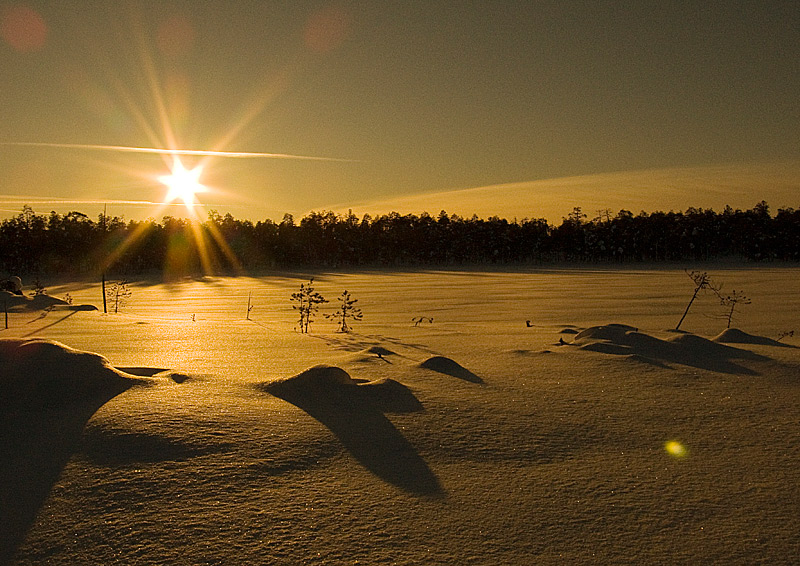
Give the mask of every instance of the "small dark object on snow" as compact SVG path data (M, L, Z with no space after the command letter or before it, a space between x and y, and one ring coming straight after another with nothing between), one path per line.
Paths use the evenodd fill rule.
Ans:
M433 318L431 317L420 316L412 318L412 322L414 322L414 326L419 326L422 322L427 321L427 322L432 324L433 322Z

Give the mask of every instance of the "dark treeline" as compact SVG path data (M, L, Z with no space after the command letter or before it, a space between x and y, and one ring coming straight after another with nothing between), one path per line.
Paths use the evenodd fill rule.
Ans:
M4 220L0 226L0 270L6 273L96 273L104 271L126 274L158 269L179 274L279 267L407 266L560 262L644 262L704 260L727 258L756 261L800 259L800 210L788 208L771 215L766 201L744 211L727 207L722 212L691 208L683 212L632 213L624 209L613 215L609 210L590 220L578 207L556 227L543 219L464 218L442 212L437 216L390 213L373 217L312 212L297 222L288 214L281 222L236 220L229 214L222 216L212 211L205 222L195 223L180 218L126 222L121 218L102 215L95 221L81 213L39 215L26 205L20 215Z

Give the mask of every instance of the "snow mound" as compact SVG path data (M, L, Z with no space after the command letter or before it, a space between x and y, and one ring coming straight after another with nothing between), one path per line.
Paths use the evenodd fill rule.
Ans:
M774 346L780 347L795 348L794 346L780 342L770 338L749 334L734 328L728 328L712 339L714 342L725 343L731 343Z
M58 342L39 339L0 339L0 407L28 405L58 406L102 396L115 395L141 381L113 368L107 359L97 354L75 350Z
M613 323L611 324L591 327L577 333L574 340L576 341L584 339L611 340L618 340L628 332L632 331L634 332L638 331L638 328L622 324Z
M397 353L384 347L375 345L359 351L353 355L350 361L362 364L373 364L378 363L382 365L394 363L389 358L398 356Z
M366 349L361 352L367 354L373 354L379 356L397 355L396 353L388 349L381 346L376 345Z
M725 345L693 334L685 333L662 340L625 325L611 324L588 328L577 335L572 343L581 349L607 354L625 356L640 361L681 364L718 372L752 374L756 373L733 360L744 360L758 361L769 359L749 351Z
M577 334L580 332L579 331L573 328L569 327L565 327L558 332L561 334Z
M355 381L342 368L321 364L290 378L258 385L257 387L298 407L331 431L353 457L377 477L408 492L425 496L440 496L443 492L439 480L416 450L385 416L385 412L409 412L421 410L422 406L407 387L391 379L368 382Z
M309 389L320 390L334 390L343 387L355 387L359 384L349 376L346 371L336 366L322 365L318 365L304 371L297 375L270 383L265 385L266 389L272 391L290 390L300 391Z
M422 405L406 386L392 379L384 379L373 381L355 380L344 370L335 366L317 365L293 377L258 385L259 388L301 407L309 403L317 404L328 404L369 405L384 412L410 412L422 410Z
M453 360L443 356L433 356L418 365L419 367L455 377L474 383L484 383L482 379L469 370L465 368Z

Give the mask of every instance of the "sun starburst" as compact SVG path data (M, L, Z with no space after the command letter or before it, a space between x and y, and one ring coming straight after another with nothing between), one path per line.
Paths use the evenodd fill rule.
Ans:
M197 203L196 196L197 193L207 192L207 188L198 181L202 172L202 167L198 166L188 170L177 157L174 159L170 174L161 176L157 179L168 187L168 191L164 199L165 203L170 203L178 199L182 200L188 209L192 209Z

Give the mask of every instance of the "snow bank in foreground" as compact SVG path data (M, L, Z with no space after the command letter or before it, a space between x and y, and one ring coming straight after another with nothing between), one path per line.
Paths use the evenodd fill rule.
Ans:
M97 354L75 350L59 342L37 339L0 339L0 407L24 405L62 405L103 395L114 395L143 380L131 377L112 367L107 359Z

